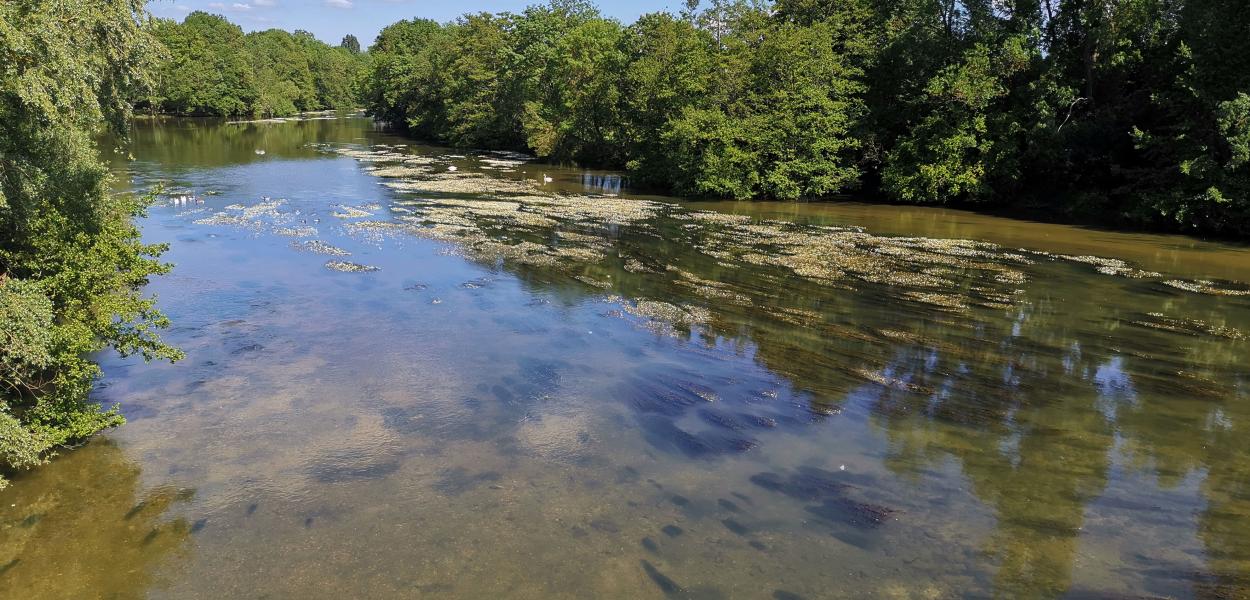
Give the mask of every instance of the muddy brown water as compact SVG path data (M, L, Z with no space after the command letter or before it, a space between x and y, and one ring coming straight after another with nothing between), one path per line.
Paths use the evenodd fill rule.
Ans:
M106 355L97 398L120 406L130 422L16 480L0 496L0 598L49 598L1243 598L1250 594L1250 310L1250 250L1181 237L1114 233L933 209L855 204L690 203L633 194L619 175L538 165L518 156L427 147L380 131L363 118L264 123L140 122L130 147L134 162L115 161L119 191L167 187L143 225L147 240L168 243L176 270L149 285L174 324L165 337L188 353L177 365L147 365Z

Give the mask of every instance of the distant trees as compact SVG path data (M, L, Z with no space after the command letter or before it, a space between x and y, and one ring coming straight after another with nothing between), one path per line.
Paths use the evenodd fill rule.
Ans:
M280 116L308 110L349 108L356 105L358 93L356 86L365 58L359 54L359 44L353 36L346 36L341 47L332 47L304 31L288 32L276 29L244 34L241 28L222 17L196 11L187 16L182 23L166 20L155 20L154 34L168 52L158 71L156 87L139 104L140 109L187 115L245 115Z
M352 54L359 54L361 50L361 46L356 36L349 34L342 38L339 47L346 50Z
M552 159L626 168L639 180L687 194L756 198L817 198L854 190L899 201L1027 207L1057 214L1227 235L1250 233L1250 35L1250 15L1245 0L1015 1L869 0L688 1L682 14L647 14L629 27L603 17L587 2L560 0L514 13L468 15L450 24L404 20L385 29L372 47L362 92L370 113L422 137L457 145L527 150Z

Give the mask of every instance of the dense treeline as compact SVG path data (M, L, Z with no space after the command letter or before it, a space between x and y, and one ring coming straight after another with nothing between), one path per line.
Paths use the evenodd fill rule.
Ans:
M288 32L276 29L244 34L241 28L222 17L194 11L180 23L169 20L155 20L153 31L165 50L151 94L138 103L140 109L183 115L244 115L283 116L302 111L351 108L358 105L356 83L365 58L359 53L359 43L354 36L347 36L339 47L332 47L304 31Z
M132 220L146 205L139 199L110 193L108 171L101 161L94 141L106 128L121 133L132 108L128 100L147 86L147 67L157 58L159 47L150 34L143 0L6 0L0 3L0 487L5 486L4 472L40 464L51 449L121 422L121 415L90 401L88 396L99 369L89 355L106 347L151 358L177 358L177 352L161 343L152 331L166 322L152 301L137 291L149 276L168 270L158 257L164 247L143 244Z
M460 146L525 149L554 160L627 168L636 179L684 194L783 199L814 198L850 192L914 203L954 203L1037 209L1070 216L1228 235L1250 234L1250 4L1245 0L780 0L775 3L715 0L707 8L692 0L681 14L648 14L629 27L600 16L595 7L576 0L560 0L515 14L471 14L447 25L419 19L389 25L376 40L362 91L370 113L426 138Z

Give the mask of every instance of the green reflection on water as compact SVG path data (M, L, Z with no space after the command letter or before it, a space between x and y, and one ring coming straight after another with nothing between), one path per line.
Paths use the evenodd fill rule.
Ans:
M5 492L0 510L0 597L35 599L106 597L111 598L143 598L159 583L158 568L168 567L185 556L192 524L168 514L172 506L191 499L194 490L171 488L143 489L139 467L117 446L103 439L58 457L54 468L25 474L14 482L13 489Z

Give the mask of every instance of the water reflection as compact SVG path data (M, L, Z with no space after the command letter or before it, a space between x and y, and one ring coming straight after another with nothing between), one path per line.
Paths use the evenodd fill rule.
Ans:
M205 547L175 579L173 594L182 597L245 594L403 597L418 592L458 597L1039 597L1240 597L1250 584L1250 448L1240 441L1247 422L1250 297L1195 294L1166 284L1166 279L1250 279L1235 247L1178 248L1176 240L1102 234L1087 238L1047 226L1011 224L1003 245L878 235L874 222L896 234L992 237L1000 222L922 209L678 203L631 196L619 176L564 170L510 155L458 153L389 136L361 120L212 126L172 123L141 125L130 168L137 183L169 178L193 191L220 190L200 207L158 207L145 233L172 245L177 274L155 283L190 360L179 367L143 369L112 361L107 394L133 417L118 435L141 449L145 472L194 480L216 521L199 540ZM1085 256L1161 257L1135 270ZM374 267L371 272L338 272L325 267L329 259Z
M622 192L626 185L626 180L624 176L617 174L583 173L580 176L582 192L591 193L613 195L618 195Z
M0 597L32 600L99 597L144 598L159 584L158 570L185 559L194 524L171 513L174 506L187 503L194 495L193 489L170 487L144 489L139 468L116 445L102 440L58 456L55 470L37 470L16 479L0 505Z

